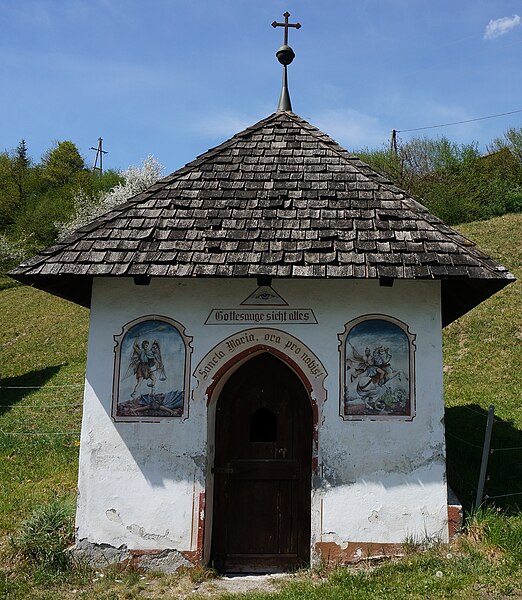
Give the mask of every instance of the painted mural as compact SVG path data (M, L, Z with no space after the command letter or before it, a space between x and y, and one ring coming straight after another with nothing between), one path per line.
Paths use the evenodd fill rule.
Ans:
M115 370L113 396L113 419L118 420L155 420L159 418L184 416L185 400L188 393L188 382L190 345L181 325L170 319L155 316L142 318L125 325L121 334L115 336Z
M340 335L341 347L341 388L342 392L341 405L341 416L349 419L372 418L392 418L411 419L414 415L414 337L403 323L390 317L369 314L346 325L344 333Z

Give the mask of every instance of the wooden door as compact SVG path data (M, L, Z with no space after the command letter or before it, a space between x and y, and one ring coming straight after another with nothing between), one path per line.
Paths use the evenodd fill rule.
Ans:
M214 498L212 544L212 557L215 567L224 572L274 572L292 570L309 564L310 553L312 418L311 404L306 390L297 375L281 361L269 354L262 354L248 361L233 374L225 385L218 400L216 419L216 447L214 471Z

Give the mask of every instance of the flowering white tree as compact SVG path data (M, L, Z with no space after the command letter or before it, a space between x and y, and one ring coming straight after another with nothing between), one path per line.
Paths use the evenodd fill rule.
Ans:
M20 263L34 252L34 248L33 247L34 241L31 234L27 235L23 234L16 239L11 239L3 233L0 233L0 274L3 274Z
M77 229L85 225L146 189L157 181L161 176L164 168L154 156L149 155L139 167L131 166L121 173L124 182L117 185L111 190L100 197L90 197L81 190L74 199L74 211L72 219L66 222L56 224L58 231L59 239L62 239Z

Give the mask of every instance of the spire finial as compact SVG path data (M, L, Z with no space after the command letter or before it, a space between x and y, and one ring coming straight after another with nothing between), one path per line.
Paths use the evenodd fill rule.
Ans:
M284 44L278 50L276 54L278 61L282 64L284 69L283 74L282 88L277 112L292 110L288 88L287 75L287 66L292 62L295 57L295 53L289 45L288 47L288 31L290 27L298 29L302 26L300 23L291 24L289 21L290 14L287 10L283 15L285 19L284 23L280 23L275 20L272 24L273 27L284 27Z

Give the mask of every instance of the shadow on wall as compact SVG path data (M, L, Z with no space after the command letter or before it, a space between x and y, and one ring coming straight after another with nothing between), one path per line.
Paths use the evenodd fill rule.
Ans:
M446 408L445 417L446 430L448 482L459 498L465 510L469 512L474 504L479 476L486 425L487 411L475 404ZM522 431L516 428L513 423L495 416L492 434L491 445L492 452L489 457L485 492L486 504L512 511L520 511L522 507Z

